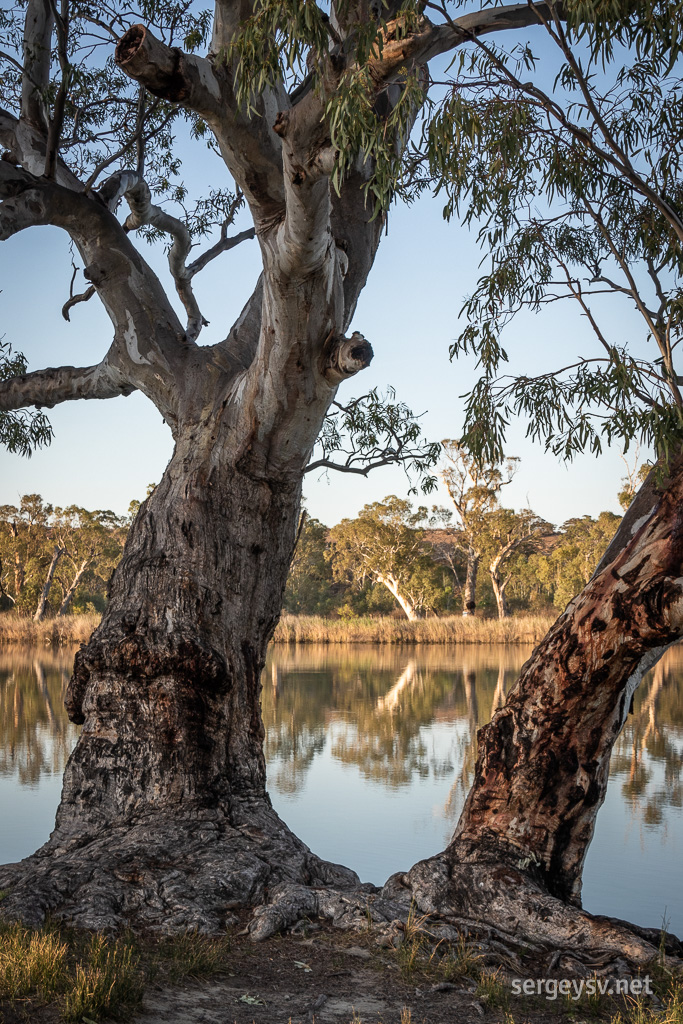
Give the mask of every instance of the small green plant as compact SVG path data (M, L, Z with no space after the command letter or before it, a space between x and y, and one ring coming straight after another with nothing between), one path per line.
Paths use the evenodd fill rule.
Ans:
M501 979L500 970L496 969L495 971L483 970L479 972L478 982L476 992L476 996L490 1007L498 1007L507 1011L509 1004L509 994L506 986Z

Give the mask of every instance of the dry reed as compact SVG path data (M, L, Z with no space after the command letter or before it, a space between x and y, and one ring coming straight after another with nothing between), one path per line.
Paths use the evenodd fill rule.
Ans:
M330 619L324 617L283 615L275 630L274 643L327 643L332 644L355 643L390 644L498 644L537 643L544 637L554 620L552 615L515 617L503 620L493 619L465 618L454 616L411 621L386 617L380 618Z
M412 622L391 617L342 619L305 616L283 615L273 637L274 643L312 643L333 644L356 643L381 644L495 644L538 643L555 620L549 615L511 617L505 620L451 617L431 618ZM91 613L46 619L39 623L12 613L1 613L0 618L0 644L9 643L56 647L85 643L101 619L99 615Z
M101 617L98 613L88 613L69 615L61 617L47 618L37 624L32 618L26 617L10 612L0 613L0 644L9 643L18 643L27 645L56 647L86 643L99 622Z

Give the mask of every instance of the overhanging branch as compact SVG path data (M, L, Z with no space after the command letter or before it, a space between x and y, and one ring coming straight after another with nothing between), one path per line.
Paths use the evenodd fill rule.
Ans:
M42 408L51 408L64 402L82 399L105 399L130 394L136 389L120 372L110 365L105 357L101 363L88 367L65 366L40 370L0 382L0 411L7 412L29 407Z

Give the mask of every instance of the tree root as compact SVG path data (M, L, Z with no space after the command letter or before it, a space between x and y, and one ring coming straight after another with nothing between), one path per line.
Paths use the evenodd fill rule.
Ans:
M0 905L0 915L37 927L50 917L75 927L109 932L124 928L167 934L190 931L217 936L237 920L234 911L263 904L273 886L284 883L312 886L332 886L340 892L361 886L355 871L318 859L263 801L247 813L232 814L229 822L221 811L203 809L187 814L154 812L132 821L111 824L99 835L54 832L47 844L26 860L0 869L0 888L8 890Z
M368 885L344 892L285 883L272 889L269 904L257 907L247 930L256 942L295 925L302 918L329 920L335 927L373 932L380 945L400 945L411 932L434 944L465 940L517 969L520 955L530 955L549 970L579 975L628 973L661 957L661 935L656 930L640 928L618 919L591 915L550 895L532 874L502 859L488 862L470 844L452 845L446 852L415 865L409 872L394 874L380 891ZM683 944L673 935L664 936L665 963L671 968L681 968Z
M371 932L381 946L398 946L412 936L432 944L463 941L517 972L523 955L530 955L548 970L586 976L592 973L627 973L657 958L660 933L611 918L593 916L548 894L532 873L507 858L483 853L471 843L453 843L446 852L392 876L382 889L361 882L351 870L319 859L292 833L265 802L241 811L245 823L228 822L222 813L204 809L184 817L156 812L138 820L108 827L100 837L55 833L43 848L22 863L0 868L0 888L8 890L0 905L0 916L37 927L50 917L75 927L108 932L126 928L166 935L190 931L217 936L239 920L234 912L254 909L246 930L254 942L296 927L301 920L325 919L339 929ZM680 968L683 945L673 936L665 937L669 966Z

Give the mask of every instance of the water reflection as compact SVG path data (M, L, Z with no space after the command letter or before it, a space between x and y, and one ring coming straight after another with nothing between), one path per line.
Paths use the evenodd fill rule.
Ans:
M271 648L263 678L263 705L269 785L273 803L290 825L321 855L352 865L365 880L381 882L391 873L439 850L448 840L472 779L478 730L502 704L531 649L520 647L417 648L307 645ZM646 925L659 925L665 907L673 929L683 933L683 894L678 867L683 847L683 648L671 651L643 681L613 755L608 793L586 864L584 902L589 909L635 919ZM0 835L0 863L27 854L47 838L53 823L62 772L79 730L68 722L62 702L75 652L11 648L0 649L0 798L3 826Z
M467 790L473 766L477 731L504 702L507 690L513 685L529 650L519 647L467 648L463 653L436 647L406 650L393 647L348 646L341 650L323 645L271 649L265 674L262 704L267 733L266 747L271 791L290 794L304 784L305 776L329 740L330 755L341 764L355 766L365 780L396 790L410 786L415 777L451 781L447 801L449 818L458 812L461 795ZM433 726L451 722L449 750L436 757L430 734Z
M63 650L54 653L33 648L11 648L0 651L0 777L15 777L18 784L36 786L42 776L61 775L79 730L69 722L63 704L64 697L73 662L74 652Z

